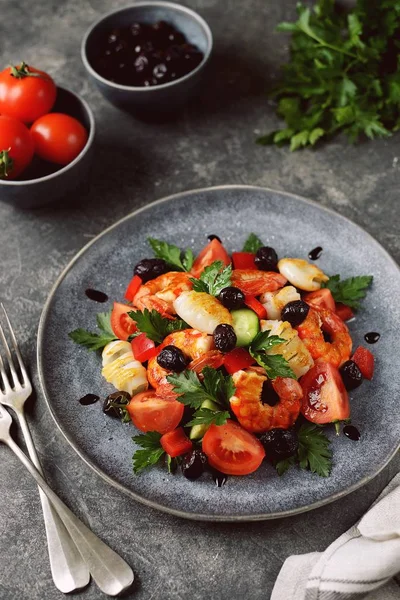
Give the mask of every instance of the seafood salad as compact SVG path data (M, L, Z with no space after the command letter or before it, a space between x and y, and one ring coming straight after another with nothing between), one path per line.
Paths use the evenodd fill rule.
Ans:
M156 257L143 259L136 265L123 302L114 302L111 312L98 314L98 334L79 328L69 334L74 341L92 350L102 350L102 376L117 389L104 400L103 413L132 423L141 433L132 437L137 447L132 460L135 473L163 461L171 473L179 465L185 477L195 480L206 470L227 475L248 475L259 468L264 459L270 462L281 476L290 466L306 469L321 476L329 476L334 458L323 426L334 424L339 435L343 423L349 429L350 409L349 392L373 377L374 357L368 349L361 346L354 350L348 325L372 281L372 275L363 275L341 280L339 275L329 276L313 263L301 258L279 257L274 249L266 245L254 234L250 234L242 250L230 254L216 235L209 236L209 242L195 258L191 249L183 250L172 244L152 238L148 240Z

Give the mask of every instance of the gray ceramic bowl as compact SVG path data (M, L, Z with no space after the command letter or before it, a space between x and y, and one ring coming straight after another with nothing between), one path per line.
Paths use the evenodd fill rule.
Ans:
M103 16L90 27L84 37L81 50L82 60L89 74L101 92L110 102L119 107L142 116L168 113L178 110L195 92L201 80L212 49L212 34L206 22L195 12L183 6L169 2L159 1L147 1L113 11ZM196 45L204 54L202 62L192 71L186 75L174 81L151 87L141 87L121 85L110 81L101 76L92 66L95 60L98 44L104 31L128 25L133 22L154 23L162 20L166 21L174 26L185 35L189 43Z
M93 114L86 101L73 92L61 87L57 87L57 99L52 111L68 114L81 122L85 127L89 134L88 140L83 150L71 163L62 167L34 158L31 164L22 174L20 179L11 181L0 180L0 200L7 202L18 208L33 208L55 202L67 196L87 179L89 169L92 156L95 125Z

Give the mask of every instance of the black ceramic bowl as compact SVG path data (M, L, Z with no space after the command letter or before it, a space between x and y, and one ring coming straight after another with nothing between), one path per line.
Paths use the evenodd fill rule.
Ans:
M79 120L88 131L88 140L83 150L72 162L65 166L53 164L35 157L27 169L23 172L18 180L7 181L0 179L0 200L7 202L18 208L32 208L51 203L66 197L87 179L89 169L92 156L95 125L93 114L86 101L73 92L61 87L57 87L57 99L51 112L58 112L67 114Z
M167 113L175 111L182 107L189 97L195 93L204 73L204 69L210 57L212 46L212 34L206 22L195 12L183 6L169 2L161 1L146 1L121 9L115 10L103 16L90 27L84 37L81 50L82 60L89 74L101 92L110 102L119 107L143 116ZM130 25L134 22L153 24L160 21L165 21L184 34L188 42L196 46L204 55L200 64L192 71L176 80L155 86L145 87L123 85L110 81L99 74L93 66L96 61L99 45L105 32Z

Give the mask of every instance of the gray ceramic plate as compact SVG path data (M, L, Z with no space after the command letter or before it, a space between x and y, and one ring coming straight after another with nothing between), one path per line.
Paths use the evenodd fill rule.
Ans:
M400 421L398 409L400 377L393 361L394 352L398 345L398 333L393 325L400 322L400 277L398 267L380 245L363 230L343 217L296 196L267 189L245 186L227 186L183 193L156 202L128 216L108 229L79 252L57 281L44 308L39 329L38 354L40 377L50 410L57 424L73 448L98 474L133 498L158 509L192 519L228 521L267 519L303 512L332 501L362 486L386 465L398 448L400 439ZM131 425L123 425L103 414L99 403L87 407L79 405L78 399L89 392L105 397L111 390L100 375L100 357L76 345L68 339L68 332L78 327L95 329L95 314L109 307L89 300L84 293L88 287L104 291L112 299L122 300L125 288L136 262L151 254L145 238L152 236L199 251L211 233L220 235L229 251L240 249L249 232L256 232L266 244L274 246L280 256L306 257L311 248L322 246L324 250L317 264L328 274L340 273L344 277L361 274L374 274L374 283L360 312L350 326L355 346L365 343L362 336L372 330L382 333L379 342L372 348L376 357L376 372L372 382L366 382L352 394L352 420L361 432L361 440L355 443L344 436L337 437L329 430L335 458L330 478L321 478L311 473L293 469L280 478L269 464L265 464L251 476L229 478L225 486L218 489L208 475L192 483L179 474L169 476L161 466L137 476L133 475L131 461L134 447L131 438L135 431Z

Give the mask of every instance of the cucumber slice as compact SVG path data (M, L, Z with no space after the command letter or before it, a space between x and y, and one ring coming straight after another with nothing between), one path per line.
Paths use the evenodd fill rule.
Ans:
M249 346L252 341L260 330L259 318L255 312L249 309L239 309L231 311L233 322L232 324L237 337L237 341L236 346L239 347Z
M196 440L202 438L210 426L206 424L201 424L192 426L190 431L189 438L192 440ZM210 400L206 400L201 404L201 408L204 408L216 411L221 409L218 405Z

